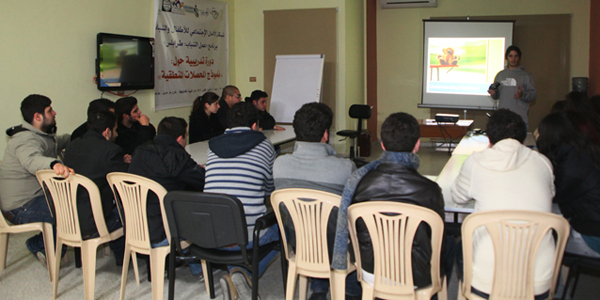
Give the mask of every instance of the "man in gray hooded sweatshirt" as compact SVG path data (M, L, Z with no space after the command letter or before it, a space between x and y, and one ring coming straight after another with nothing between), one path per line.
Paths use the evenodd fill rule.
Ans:
M530 103L536 100L536 90L532 76L520 65L521 51L517 46L512 45L507 48L505 55L507 62L507 67L495 76L494 83L488 91L492 98L499 101L498 108L504 108L513 111L523 118L524 122L528 125L528 112Z

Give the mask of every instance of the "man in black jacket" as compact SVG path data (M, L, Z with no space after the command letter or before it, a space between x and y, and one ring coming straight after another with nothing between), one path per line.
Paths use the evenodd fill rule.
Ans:
M190 190L203 191L205 179L205 169L198 165L185 150L187 131L187 123L184 119L175 117L166 117L159 123L158 133L154 139L140 146L135 150L128 172L134 174L146 177L160 183L167 191L180 190ZM153 246L168 245L162 219L160 204L156 195L152 194L148 196L147 205L148 222L150 239Z
M341 254L346 251L345 246L338 242L338 239L347 241L347 227L343 227L342 221L347 225L347 207L351 204L367 201L396 201L425 207L431 209L444 218L444 202L440 187L434 182L419 174L417 170L420 164L420 160L416 153L419 149L420 143L420 129L417 120L411 115L404 113L394 113L384 121L381 131L382 147L384 151L379 159L354 172L346 184L338 217L336 240L332 267L336 269L344 269L345 259ZM430 242L430 232L427 225L421 224L417 230L413 243L412 252L412 268L414 285L418 287L423 287L431 284L430 264L432 249ZM370 238L365 224L360 219L357 223L357 234L359 242L363 271L373 274L374 268L373 251Z
M148 117L142 113L137 104L137 99L133 97L125 97L118 100L115 105L115 111L118 118L118 125L117 130L118 136L115 141L123 150L126 155L125 159L126 163L130 161L129 155L132 155L136 147L144 143L153 139L156 134L156 131L154 127L150 122Z
M123 160L123 150L113 142L116 136L116 116L111 111L100 111L89 115L87 123L89 129L83 136L72 141L67 147L65 152L64 163L75 170L75 172L87 177L97 185L100 191L103 212L109 233L122 227L118 211L114 202L114 196L106 178L107 174L111 172L127 172L128 165ZM88 193L82 187L78 192L77 207L82 235L83 239L97 237L98 233L95 224ZM109 244L114 252L115 258L118 265L122 264L124 248L124 241L123 237Z

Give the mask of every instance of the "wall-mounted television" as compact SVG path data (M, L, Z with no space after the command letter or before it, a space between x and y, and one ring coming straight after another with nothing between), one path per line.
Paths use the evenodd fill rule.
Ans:
M154 38L103 33L97 33L97 40L96 79L98 89L102 91L117 90L154 89Z

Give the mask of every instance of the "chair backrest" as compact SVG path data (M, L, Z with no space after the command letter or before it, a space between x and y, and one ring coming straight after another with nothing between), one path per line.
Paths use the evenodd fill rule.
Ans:
M176 240L183 238L195 245L204 248L217 248L235 244L239 244L244 253L248 242L248 236L244 211L242 202L234 196L228 195L186 191L171 191L166 195L164 206L172 238Z
M403 203L388 201L370 201L351 205L348 210L350 234L356 258L358 275L362 270L359 246L356 231L356 223L359 218L363 220L368 230L372 242L374 261L374 282L373 287L376 293L414 297L415 292L412 274L412 247L414 238L419 225L423 222L429 225L431 229L431 243L432 253L430 262L431 268L431 281L435 291L441 290L442 284L440 277L440 254L444 227L444 223L440 216L432 210L419 206Z
M362 127L363 119L369 119L371 116L371 108L369 105L357 104L353 104L349 109L349 116L352 118L358 119L357 131L360 132L362 131Z
M147 198L149 191L157 195L162 211L164 198L167 193L166 189L158 183L148 178L132 174L119 172L107 173L107 180L114 194L116 200L123 211L125 222L124 221L125 234L128 243L133 246L142 249L150 249L151 240L150 242L147 215ZM163 210L162 213L163 224L168 241L170 241L170 233L166 217Z
M271 200L278 222L283 241L287 259L294 258L298 268L304 270L320 272L329 272L330 268L327 234L328 223L329 217L334 207L339 207L341 200L341 196L334 194L317 190L297 188L289 188L275 191L271 195ZM288 249L288 240L282 217L282 209L284 206L288 214L286 218L291 218L293 224L296 244L295 257L293 252Z
M36 172L36 176L45 193L49 206L54 207L57 235L64 240L75 242L82 241L79 219L77 208L77 195L78 187L81 186L87 190L96 226L100 237L108 236L108 232L104 218L99 189L93 181L82 175L77 174L71 175L67 178L57 175L54 170L47 169Z
M534 299L534 278L536 257L538 249L544 238L549 232L554 231L556 239L556 249L554 263L554 270L550 293L550 299L552 299L559 272L559 268L569 234L569 224L567 220L557 214L529 211L503 210L474 213L464 219L462 227L463 254L464 260L464 274L463 295L469 299L471 294L473 247L473 235L476 230L483 226L493 241L494 253L488 253L495 256L494 277L492 288L489 299Z

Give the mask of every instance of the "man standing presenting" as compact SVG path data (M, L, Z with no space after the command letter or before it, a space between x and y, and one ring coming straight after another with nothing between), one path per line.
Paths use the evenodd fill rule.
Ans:
M55 136L56 126L55 118L56 113L52 108L50 99L45 96L33 94L25 98L21 104L21 111L24 121L22 125L9 128L6 133L10 138L8 142L0 168L0 206L6 219L14 224L21 224L39 222L54 223L42 189L36 178L36 172L43 169L53 169L59 175L66 177L75 172L57 159L58 153L65 148L70 138L69 134ZM26 244L29 251L41 261L45 263L45 249L42 233L27 239Z
M221 125L220 133L223 133L228 127L228 121L227 117L228 115L228 111L232 108L234 104L241 102L242 96L239 90L236 86L229 85L224 87L222 93L221 99L219 101L219 105L220 107L216 114L218 120L217 125Z
M511 45L506 49L505 57L508 63L506 68L498 73L494 79L494 83L488 91L492 98L499 101L498 108L503 108L508 109L516 113L523 118L524 122L528 125L528 112L530 103L536 100L536 90L532 76L520 65L521 51L517 46Z
M118 118L118 125L117 130L118 136L115 143L121 147L126 155L132 155L136 147L154 138L156 131L154 127L150 122L148 116L143 115L137 104L137 99L133 97L125 97L118 100L115 105L115 112ZM130 157L126 157L125 161L130 162Z

